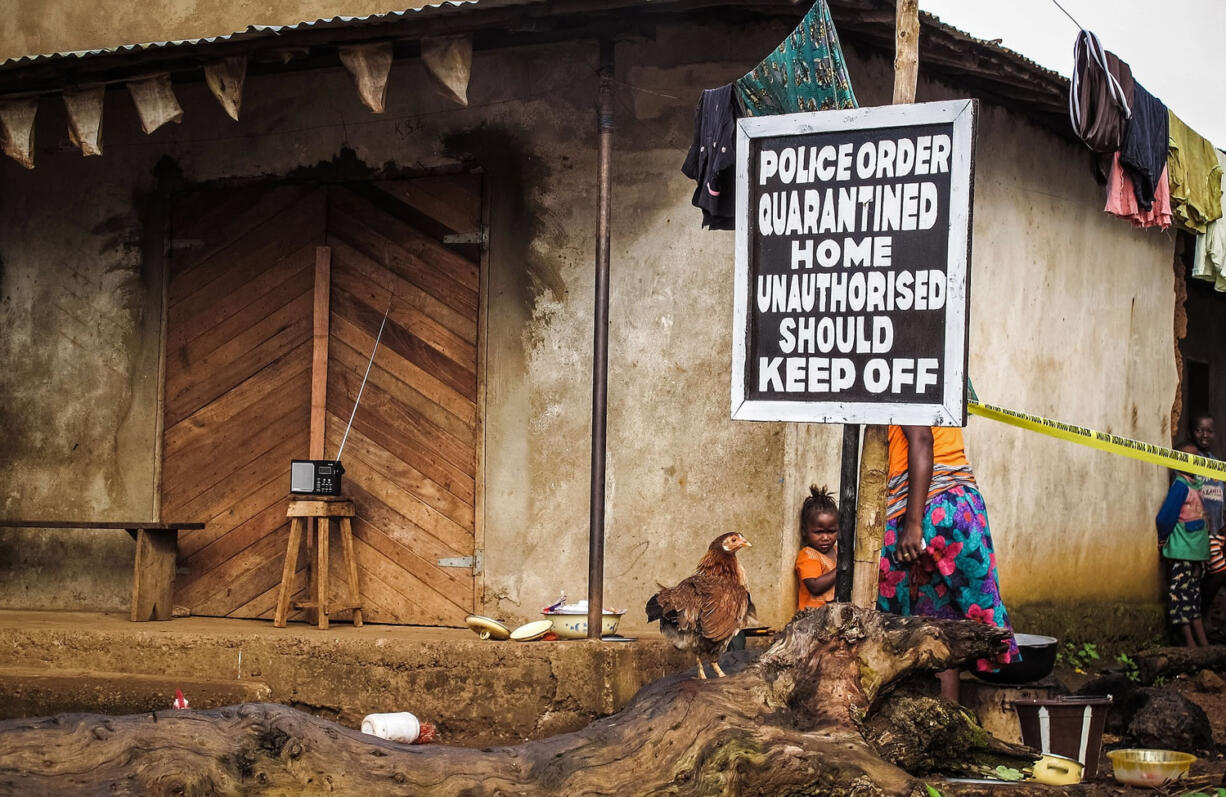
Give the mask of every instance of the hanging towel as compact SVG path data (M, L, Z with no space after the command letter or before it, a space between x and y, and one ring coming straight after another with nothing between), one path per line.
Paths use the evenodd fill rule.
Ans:
M1169 133L1168 115L1166 105L1153 96L1138 82L1134 82L1134 93L1131 108L1132 113L1119 154L1120 162L1132 181L1136 194L1136 201L1143 210L1150 210L1159 184L1159 178L1167 167Z
M1214 149L1210 143L1184 123L1168 108L1169 128L1169 144L1168 165L1172 210L1174 222L1187 231L1204 234L1208 224L1222 216L1221 167Z
M727 230L735 229L735 142L737 112L732 84L715 89L704 90L697 107L693 141L682 168L684 175L698 182L691 203L702 210L704 228Z
M1134 86L1131 70L1128 64L1104 49L1096 35L1084 29L1078 33L1074 47L1074 64L1070 86L1069 105L1070 121L1075 132L1091 150L1098 152L1114 152L1122 146L1131 112Z
M825 0L817 0L801 22L779 46L751 71L734 83L747 117L822 110L855 108L857 105L835 27Z

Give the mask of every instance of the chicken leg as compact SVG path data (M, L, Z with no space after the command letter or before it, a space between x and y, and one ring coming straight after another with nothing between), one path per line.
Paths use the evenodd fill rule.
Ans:
M711 662L711 665L717 676L717 677L721 678L725 677L725 673L720 669L718 662L718 658Z
M706 680L707 678L704 667L701 657L696 655L698 678L701 679Z

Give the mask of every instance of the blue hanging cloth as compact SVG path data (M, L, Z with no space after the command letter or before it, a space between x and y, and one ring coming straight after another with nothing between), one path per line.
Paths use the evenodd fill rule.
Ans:
M752 70L734 83L746 116L755 116L859 107L852 88L838 35L825 0L817 0L798 26L776 49Z

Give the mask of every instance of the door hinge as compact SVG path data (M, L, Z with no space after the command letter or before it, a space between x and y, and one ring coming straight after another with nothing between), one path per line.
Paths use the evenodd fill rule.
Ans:
M443 243L451 245L470 245L475 244L484 246L488 241L487 230L483 229L476 232L449 234L443 236Z
M467 568L471 568L474 574L478 574L482 572L483 560L482 552L478 551L472 556L442 558L437 560L437 564L442 567Z

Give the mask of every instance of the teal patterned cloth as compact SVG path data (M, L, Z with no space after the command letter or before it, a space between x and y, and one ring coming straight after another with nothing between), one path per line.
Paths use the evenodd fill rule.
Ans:
M765 59L751 71L734 83L746 116L757 116L858 107L851 85L838 36L825 0L817 0L796 29Z

